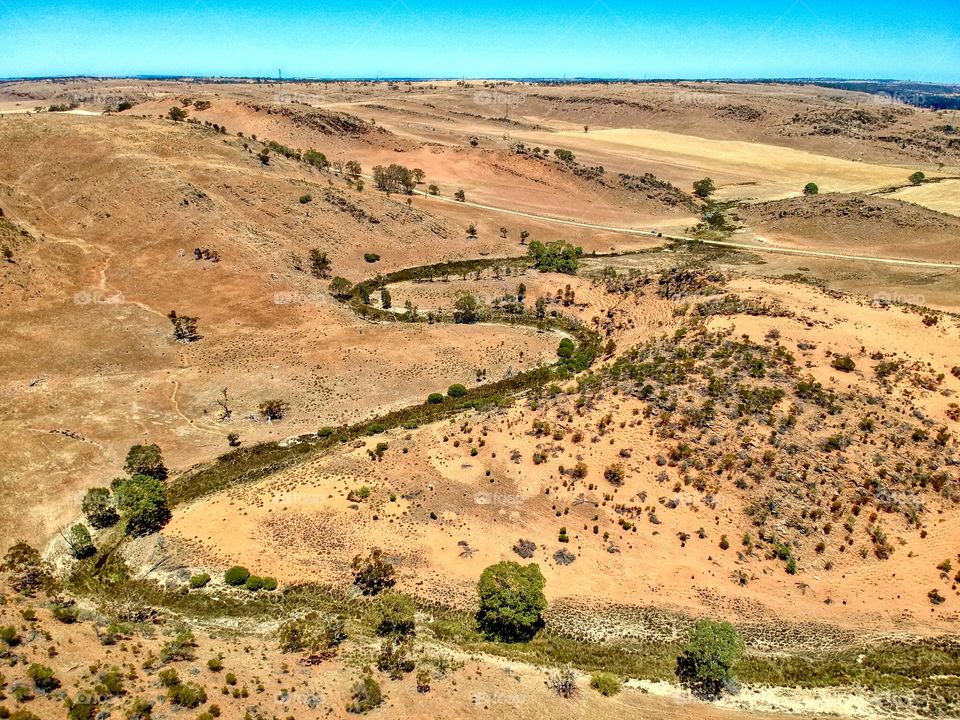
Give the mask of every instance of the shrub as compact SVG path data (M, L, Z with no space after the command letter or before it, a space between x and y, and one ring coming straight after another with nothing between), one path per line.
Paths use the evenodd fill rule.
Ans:
M374 547L366 558L360 555L354 556L351 566L354 576L354 585L358 586L364 595L375 595L395 585L395 573L394 566L384 560L382 550Z
M75 699L68 699L66 703L68 710L68 720L91 720L95 715L97 708L97 704L94 692L88 691L78 693Z
M27 671L27 675L33 682L36 689L45 692L52 691L60 686L60 682L55 676L53 671L50 667L37 663L30 665Z
M195 638L192 632L188 630L183 630L176 635L173 639L164 644L160 651L159 657L160 663L165 663L182 660L193 660L195 657L195 649L197 645Z
M374 263L380 261L380 255L376 253L368 252L364 254L364 260L369 263Z
M93 544L91 536L86 526L81 523L76 523L70 528L65 537L71 553L76 559L84 559L96 553L96 549Z
M351 689L351 701L347 706L347 711L351 713L360 714L365 713L379 706L383 701L382 691L379 685L375 679L367 675L360 679Z
M573 356L575 349L575 345L570 338L563 338L560 342L557 351L557 356L563 359L568 359Z
M856 365L853 359L848 355L838 356L840 355L834 357L831 364L834 369L845 372L851 372L855 369Z
M383 641L376 665L378 670L388 674L391 679L396 680L402 679L405 674L411 672L416 666L415 661L409 657L411 644L409 637L395 636L387 638Z
M21 638L13 626L0 626L0 640L8 647L12 647L20 644Z
M245 586L247 590L254 592L261 590L263 587L263 580L260 576L250 575L245 582Z
M153 704L149 701L138 697L134 699L126 716L128 720L147 720L151 717Z
M119 521L119 515L112 502L110 489L99 487L87 491L82 502L82 511L92 527L99 529L113 526Z
M258 407L258 411L263 418L269 421L278 421L282 419L286 413L287 409L287 403L281 399L269 399L261 402Z
M4 557L4 562L0 566L0 570L9 573L9 583L16 592L29 596L33 595L39 590L49 588L54 581L47 565L42 559L38 551L24 542L19 541L10 547Z
M300 195L299 202L302 204L307 204L311 202L313 197L309 194L305 194L301 196Z
M77 621L79 614L78 608L73 604L65 604L57 603L52 606L51 611L55 619L66 624L72 624Z
M403 595L391 592L383 595L379 598L370 611L370 620L377 634L384 636L391 635L405 636L413 633L415 628L415 605L411 599Z
M126 457L124 468L129 475L145 475L161 480L166 479L168 472L163 462L161 450L157 444L145 445L136 444L130 448Z
M124 681L122 673L118 667L114 666L98 675L98 683L96 687L97 693L103 695L120 696L125 694Z
M306 163L322 170L329 166L329 162L324 153L309 148L302 156L302 160Z
M621 689L621 681L617 676L609 672L599 671L593 673L590 678L590 686L596 690L601 694L608 697L618 694Z
M803 190L803 194L807 196L811 196L819 194L819 188L817 184L812 182L808 182L805 186Z
M224 575L224 580L228 585L235 586L244 585L250 576L250 572L245 568L241 566L233 566L226 571Z
M442 393L435 392L428 395L427 402L430 404L442 404L444 400L444 397Z
M129 478L119 478L112 483L116 505L126 524L126 533L135 536L143 536L159 531L169 520L171 516L163 483L155 477L137 474Z
M543 592L545 580L536 564L522 565L509 561L495 564L484 570L478 583L479 607L477 617L480 627L488 636L507 641L530 639L542 623L542 613L546 607L546 600Z
M352 285L349 280L339 276L330 281L329 290L332 295L339 299L349 299L352 295Z
M279 645L283 652L299 652L306 651L312 654L318 654L331 650L339 645L346 639L345 624L343 619L337 616L326 615L316 612L311 612L301 616L292 618L281 623L278 632Z
M189 587L192 589L199 589L204 587L211 581L211 577L208 573L204 572L193 576L189 579Z
M321 251L317 248L314 248L309 252L311 272L314 277L321 279L329 277L331 266L331 262L328 257L326 252Z
M223 665L222 660L218 657L213 657L208 660L207 665L208 669L213 672L219 672L223 669Z
M714 699L719 697L727 683L732 680L732 668L742 655L744 650L744 644L739 634L731 624L724 622L720 623L707 619L697 622L691 631L687 642L677 660L676 673L680 682L698 696L708 699Z
M170 119L179 122L185 120L187 116L187 111L179 107L174 106L169 109L167 114Z
M276 590L278 586L277 579L270 577L264 577L262 580L262 588L266 591L271 592Z
M207 695L204 689L195 683L188 682L171 686L168 691L168 698L171 704L186 708L194 708L207 701Z
M467 388L461 384L454 384L448 387L447 395L452 398L460 398L465 396L468 392Z
M909 182L913 185L919 185L925 182L926 178L925 174L921 171L917 171L909 176Z
M334 432L334 428L330 427L321 427L317 433L318 437L325 438L330 437Z

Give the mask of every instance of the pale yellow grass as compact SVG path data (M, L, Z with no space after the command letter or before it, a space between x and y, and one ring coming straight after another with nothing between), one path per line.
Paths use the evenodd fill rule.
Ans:
M589 131L565 131L553 134L564 138L563 143L572 149L627 156L631 159L673 167L684 177L711 176L720 186L718 197L748 197L764 200L778 199L799 195L807 182L817 182L821 192L844 192L863 191L904 182L907 174L903 168L850 161L774 145L741 141L715 140L657 130L618 128Z
M906 187L889 196L903 201L915 203L937 211L960 216L960 180L952 180L936 183Z

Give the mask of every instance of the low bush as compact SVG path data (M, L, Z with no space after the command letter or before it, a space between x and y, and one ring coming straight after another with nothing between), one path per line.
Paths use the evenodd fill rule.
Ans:
M234 566L227 570L224 575L224 580L228 585L235 586L244 585L250 576L250 572L245 568L241 566Z

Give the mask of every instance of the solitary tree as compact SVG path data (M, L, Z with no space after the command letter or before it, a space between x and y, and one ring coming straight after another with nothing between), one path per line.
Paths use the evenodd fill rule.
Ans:
M744 643L735 628L729 623L705 619L697 622L690 634L687 643L677 660L676 673L679 680L695 694L706 699L717 699L727 684L733 679L732 668L742 655L744 650Z
M804 195L809 196L817 195L819 192L819 188L817 184L813 182L809 182L804 188L803 191Z
M919 185L925 182L926 178L924 172L918 171L910 175L909 180L912 185Z
M465 202L465 193L462 188L455 191L454 196L455 200L461 202Z
M703 199L709 198L715 191L715 185L711 178L707 177L696 181L693 184L693 190L695 195Z
M187 116L187 111L179 107L174 106L169 109L168 113L168 117L176 122L179 122L185 120Z
M478 582L479 608L477 619L480 626L488 636L505 641L518 641L529 640L542 625L542 614L547 605L544 593L545 580L536 564L523 565L513 562L500 562L485 569Z

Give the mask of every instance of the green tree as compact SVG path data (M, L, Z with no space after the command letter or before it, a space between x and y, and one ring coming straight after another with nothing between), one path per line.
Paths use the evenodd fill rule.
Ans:
M809 196L817 195L819 192L819 188L817 184L813 182L810 182L804 187L803 192L804 195Z
M154 477L138 474L128 478L117 478L112 485L116 505L126 525L126 533L135 536L143 536L159 531L169 520L171 516L163 483Z
M453 318L456 323L468 324L477 322L480 318L480 306L475 296L469 292L462 292L458 294L454 304Z
M119 519L119 515L113 504L110 491L106 487L90 488L85 495L82 502L82 510L90 525L98 530L115 525Z
M560 148L556 148L554 152L555 157L561 161L569 164L575 162L575 157L574 153L568 150Z
M478 583L479 607L477 619L482 630L490 637L506 641L528 641L542 624L542 614L547 605L544 593L545 580L536 564L521 565L510 561L495 564L484 570Z
M179 107L173 106L168 111L168 117L173 120L177 122L181 122L187 118L187 111Z
M546 316L546 299L543 297L538 297L535 303L535 313L538 320L544 320Z
M129 475L146 475L161 480L166 479L168 472L163 462L161 450L157 444L145 445L136 444L131 447L126 457L124 468Z
M919 185L925 182L926 178L925 174L921 171L917 171L909 176L909 182L913 185Z
M0 570L9 573L9 581L11 586L16 592L32 597L36 592L50 588L53 583L53 578L48 567L37 550L23 541L18 541L10 547L4 557L4 562L0 566Z
M308 164L322 170L327 168L330 163L323 153L309 148L304 154L303 152L302 160Z
M352 285L348 280L342 277L338 276L331 281L329 285L329 290L334 297L341 299L349 299L352 295Z
M744 644L738 632L730 623L704 619L697 622L691 631L686 644L677 660L676 673L680 682L697 695L706 699L716 699L721 695L726 685L733 679L732 668L744 652Z
M388 289L385 287L381 289L381 304L383 309L388 310L392 307L392 298L390 293Z
M383 594L371 609L369 618L378 635L386 636L393 635L405 636L413 634L415 627L415 606L412 600L404 595L393 592Z
M454 196L455 200L461 202L465 202L465 193L462 188L455 191Z
M716 188L714 183L710 177L695 181L693 184L693 191L696 196L702 199L707 199L715 192Z
M467 394L468 390L464 385L460 384L454 384L449 386L447 393L449 397L454 398L458 398L463 397Z
M578 266L578 259L582 254L582 248L561 240L545 243L538 241L531 242L528 248L528 254L536 268L544 272L557 272L569 274L575 274Z

